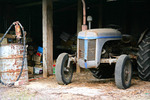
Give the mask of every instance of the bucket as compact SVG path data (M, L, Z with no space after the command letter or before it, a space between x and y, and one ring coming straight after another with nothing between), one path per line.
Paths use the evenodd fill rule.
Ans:
M12 83L14 83L17 79L20 73L22 65L23 57L23 45L21 44L7 44L5 45L0 45L0 72L1 81L7 84ZM20 80L22 84L28 84L28 75L27 60L27 55L25 58L23 71L19 80L19 82Z
M39 46L37 52L43 53L43 48Z

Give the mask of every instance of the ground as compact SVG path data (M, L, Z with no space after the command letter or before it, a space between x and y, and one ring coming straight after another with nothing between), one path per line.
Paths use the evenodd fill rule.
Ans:
M21 100L54 100L70 100L74 99L81 100L125 100L150 100L150 82L141 81L137 76L134 76L132 80L132 86L128 89L124 90L122 89L118 89L115 85L114 79L113 78L109 79L95 79L89 71L85 71L78 74L76 73L74 73L73 79L71 84L67 85L58 85L55 79L55 77L54 75L49 77L46 79L41 79L30 82L29 81L29 85L17 86L12 87L8 87L1 85L0 86L0 100L7 100L11 99L16 100L16 99Z

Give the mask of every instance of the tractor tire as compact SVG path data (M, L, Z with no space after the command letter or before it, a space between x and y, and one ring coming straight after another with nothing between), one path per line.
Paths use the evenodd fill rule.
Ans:
M108 64L100 64L100 65L97 69L95 68L91 68L89 69L92 73L95 78L99 79L112 78L113 78L114 70L114 65L111 65L111 66Z
M73 63L71 61L70 64L69 69L67 66L69 58L68 54L67 53L63 53L59 55L56 62L55 74L56 78L58 84L63 85L65 84L66 85L70 83L71 83L72 78L73 74L73 66L72 68Z
M89 69L95 78L99 79L103 78L102 77L101 71L94 68L90 69Z
M137 70L138 68L138 74L140 78L141 79L145 81L150 81L150 31L144 38L139 45L139 50L137 54L138 55L137 60L138 65Z
M131 84L132 70L132 66L131 61L129 57L130 56L125 55L121 55L118 59L115 67L115 82L117 87L121 89L125 89L129 88Z

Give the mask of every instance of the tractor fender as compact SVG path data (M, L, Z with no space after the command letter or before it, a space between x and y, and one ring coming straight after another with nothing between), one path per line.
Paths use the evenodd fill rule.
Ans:
M96 54L96 60L97 64L96 66L97 68L100 64L101 58L102 53L101 55L103 47L106 42L112 42L117 40L121 40L122 39L120 35L120 38L112 38L102 39L98 39L97 43L97 47L96 50L97 48L96 52L97 56Z

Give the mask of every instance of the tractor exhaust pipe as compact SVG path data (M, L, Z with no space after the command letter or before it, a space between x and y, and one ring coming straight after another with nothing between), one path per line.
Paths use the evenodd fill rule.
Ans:
M84 0L82 0L83 8L83 20L82 31L87 30L86 19L86 5Z

